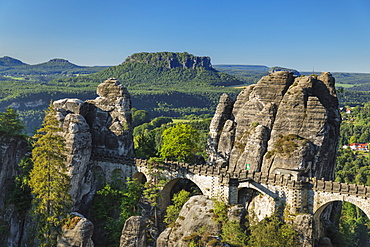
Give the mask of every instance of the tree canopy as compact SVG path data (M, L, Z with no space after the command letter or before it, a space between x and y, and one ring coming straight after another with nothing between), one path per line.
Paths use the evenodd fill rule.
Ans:
M3 134L16 136L22 134L25 128L24 124L23 123L19 118L19 116L15 110L9 107L2 113L0 113L0 133L4 133Z
M162 145L159 151L160 156L165 159L168 159L176 161L187 162L191 162L194 154L200 151L198 147L199 137L198 131L190 125L186 124L181 124L176 124L176 125L165 130L162 134Z

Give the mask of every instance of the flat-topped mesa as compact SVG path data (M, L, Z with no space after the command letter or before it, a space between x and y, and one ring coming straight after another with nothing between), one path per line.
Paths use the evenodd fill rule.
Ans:
M220 103L210 127L212 136L209 140L209 161L221 165L227 164L230 171L238 172L243 170L256 171L273 174L290 174L329 179L333 178L336 154L339 136L340 116L338 108L338 102L334 86L335 80L329 72L324 72L319 76L295 77L291 72L280 71L264 77L256 84L246 87L238 96L230 111L225 105L225 95L221 98ZM224 123L220 128L218 119L222 119ZM219 116L229 116L228 120Z
M199 57L185 52L181 53L169 52L163 52L151 53L143 52L141 53L136 53L126 58L125 63L132 62L136 62L153 65L161 67L170 68L168 69L177 68L185 68L194 69L200 67L207 69L212 69L211 61L210 57L206 56Z

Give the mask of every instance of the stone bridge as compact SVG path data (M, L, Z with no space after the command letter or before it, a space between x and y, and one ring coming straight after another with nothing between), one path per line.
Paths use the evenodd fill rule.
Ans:
M274 210L283 204L288 206L291 214L300 214L300 213L313 215L315 220L319 220L319 218L326 206L335 201L345 201L353 204L359 207L370 219L370 186L341 183L330 181L319 180L315 178L300 177L287 174L264 174L260 172L249 172L246 170L239 173L229 173L227 167L221 167L208 164L192 164L173 162L163 162L165 163L156 165L154 169L160 169L167 182L162 191L162 208L167 207L170 203L170 192L174 184L181 179L188 179L197 185L203 194L210 198L216 198L232 204L241 203L243 195L242 190L249 189L255 191L260 195L267 196L271 209ZM94 155L91 159L95 170L103 174L105 180L110 181L112 177L119 178L124 182L127 177L142 179L150 181L150 173L148 169L148 160L136 158L113 157L102 154Z

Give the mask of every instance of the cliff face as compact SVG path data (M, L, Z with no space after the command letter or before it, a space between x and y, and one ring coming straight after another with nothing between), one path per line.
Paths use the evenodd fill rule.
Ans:
M23 234L23 229L27 223L25 218L19 215L13 206L8 204L14 182L16 176L20 175L20 171L18 165L20 161L25 155L28 150L28 145L26 139L19 137L14 137L0 136L0 224L1 228L0 241L5 246L19 246L22 241L28 237Z
M137 53L132 55L127 58L124 63L131 62L136 62L154 65L163 67L171 69L172 68L185 68L194 69L200 67L207 69L212 69L211 61L210 57L205 56L201 57L195 56L185 52L184 53L164 52L152 53L148 53L142 52L144 53Z
M229 167L232 171L239 171L247 169L247 163L250 170L271 173L289 173L295 175L299 174L308 176L329 179L333 179L336 153L339 135L340 115L338 109L338 102L334 86L335 80L330 73L324 72L319 76L301 77L294 77L293 73L281 71L271 74L262 78L257 84L246 87L238 96L235 103L224 94L221 98L210 127L210 137L208 143L209 161Z
M19 137L12 137L0 136L0 192L1 190L0 197L0 208L4 207L9 195L10 188L13 183L14 179L19 173L18 163L19 163L26 153L28 149L27 141L23 138Z

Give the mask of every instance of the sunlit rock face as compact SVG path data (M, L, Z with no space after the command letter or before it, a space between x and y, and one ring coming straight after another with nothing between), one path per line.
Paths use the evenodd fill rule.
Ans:
M208 153L210 162L229 167L229 171L237 172L246 169L247 163L250 171L261 171L265 173L277 173L309 176L329 179L333 178L336 154L339 136L340 116L338 108L338 101L334 86L335 80L329 72L324 72L319 75L296 77L291 72L279 71L264 77L257 84L246 87L238 96L234 103L226 94L222 96L214 117L211 123Z
M107 80L98 86L97 93L100 96L93 100L86 101L89 105L89 110L86 116L87 123L89 124L92 135L92 146L95 153L104 152L104 153L108 152L113 155L127 156L133 154L132 127L131 99L130 95L125 87L115 79L112 78Z
M93 156L98 157L104 156L121 157L131 156L133 152L132 127L131 102L130 95L125 87L115 79L111 78L100 84L97 90L98 97L96 99L84 101L77 99L62 99L54 102L53 104L57 112L57 117L63 130L61 134L66 139L68 173L71 177L71 187L70 192L74 202L73 210L77 211L81 211L91 200L96 188L93 178L92 170L88 167Z

